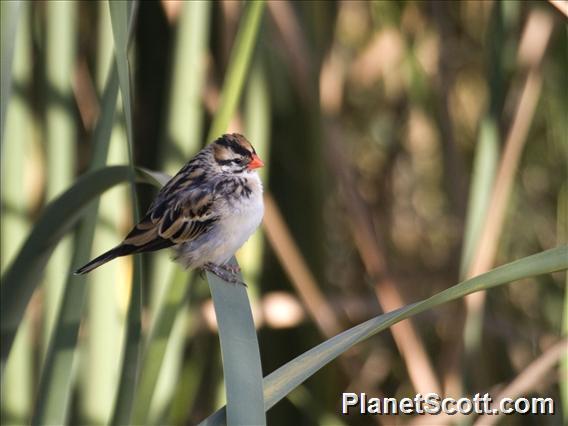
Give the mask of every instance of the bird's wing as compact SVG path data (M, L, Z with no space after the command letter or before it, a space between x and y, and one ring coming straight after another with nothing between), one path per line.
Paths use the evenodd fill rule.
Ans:
M220 202L216 194L216 182L208 181L206 171L199 162L191 161L160 190L155 200L143 219L132 229L123 242L116 247L104 253L77 270L75 274L84 274L117 257L131 254L158 250L195 239L208 231L219 218L216 203Z
M204 171L198 168L189 168L181 171L160 191L145 217L138 223L126 237L122 244L132 247L134 252L152 251L193 240L207 232L219 218L215 204L217 200L214 182L207 184Z

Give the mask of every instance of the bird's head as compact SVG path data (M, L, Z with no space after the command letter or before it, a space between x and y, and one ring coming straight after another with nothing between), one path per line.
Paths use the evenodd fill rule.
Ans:
M216 164L222 172L236 174L253 171L256 169L264 166L263 161L259 158L250 142L242 135L234 133L232 134L226 134L217 139L212 145L213 155Z

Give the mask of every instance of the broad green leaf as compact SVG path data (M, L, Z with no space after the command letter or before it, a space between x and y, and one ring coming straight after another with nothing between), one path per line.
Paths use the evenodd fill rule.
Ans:
M213 297L219 332L223 363L227 400L229 423L242 425L247 424L261 425L266 423L264 408L260 414L256 409L257 405L261 402L264 406L262 388L262 370L257 337L246 289L243 285L227 283L211 273L207 273L207 277ZM234 257L231 263L236 264Z
M132 164L133 158L132 143L133 139L132 116L132 101L130 79L130 70L128 60L128 49L130 37L129 29L132 25L132 21L135 11L134 2L130 1L108 1L110 12L114 42L115 56L119 77L120 91L122 96L127 136L129 144L129 153Z
M265 4L263 0L257 1L247 2L236 39L235 44L232 50L229 64L221 95L220 107L215 116L208 135L207 141L211 142L225 132L234 113L237 107L249 67L257 36Z
M165 296L162 300L157 312L155 321L152 327L143 355L139 382L137 388L132 415L134 424L147 424L150 410L150 404L156 388L160 371L164 363L164 359L176 318L186 299L186 295L191 275L179 267L175 272L173 280L168 285Z
M563 246L545 251L507 264L481 275L462 282L429 298L376 317L343 332L313 348L279 368L264 378L264 387L265 409L268 410L300 384L356 344L384 330L401 321L438 306L444 303L458 299L472 293L488 289L521 279L568 269L568 246ZM203 421L201 425L221 425L226 423L226 413L224 407Z
M79 352L76 379L77 404L79 411L77 415L83 424L107 424L114 408L117 379L120 367L120 359L117 355L122 349L124 298L121 291L127 283L119 284L121 273L129 262L128 260L117 260L87 275L87 292L82 323L90 331L79 341L78 348ZM121 227L125 216L120 212L129 205L129 188L113 188L100 198L96 226L91 251L91 257L98 255L120 243L124 235ZM96 63L93 64L94 78L98 92L103 93L111 67L116 67L114 56L114 45L108 3L98 0L96 7L98 16L96 25L97 35ZM127 164L128 160L126 137L122 119L122 102L117 102L115 115L106 160L108 165ZM94 153L91 162L96 162Z
M127 316L126 337L122 363L120 381L111 422L112 425L130 424L132 408L138 375L142 337L141 322L142 298L142 269L139 255L133 257L134 269L130 299ZM128 59L128 50L133 20L135 15L137 3L130 1L108 1L114 41L115 55L118 72L120 91L122 99L131 172L134 171L132 107L133 103L131 91L130 69ZM136 224L139 220L138 203L132 172L130 184L132 196L133 212L133 220Z
M1 253L0 260L2 271L10 264L31 228L31 209L28 200L21 195L26 193L25 176L33 169L27 158L31 149L34 132L32 108L21 93L15 91L10 98L3 85L1 103L8 102L5 119L3 159L10 159L3 162L1 170L1 188L2 210L0 224ZM12 351L8 359L2 382L3 388L11 391L0 393L0 417L5 424L24 424L29 422L33 405L34 379L33 319L27 316L19 326ZM13 61L11 87L30 87L32 80L32 44L29 17L30 13L30 4L23 4L20 17L16 18L10 14L4 15L4 8L21 7L15 2L5 2L0 5L2 9L2 60L4 61L5 50L4 43L11 37L4 38L4 31L18 22ZM7 77L2 64L2 84ZM4 23L4 19L15 19L9 24Z
M112 166L88 173L80 177L75 184L46 207L38 219L12 264L8 268L1 280L0 315L0 345L2 368L3 373L6 360L11 348L16 330L22 319L24 312L37 285L40 280L47 261L54 248L63 236L70 231L84 213L90 202L107 190L118 184L123 183L128 180L131 173L129 166ZM137 173L136 178L138 182L147 183L154 183L147 173Z
M158 148L161 159L159 168L167 173L176 173L191 156L200 149L203 142L204 112L202 92L206 79L206 60L208 53L211 16L214 3L206 1L182 2L176 25L171 78L169 89L169 101L165 118L164 134ZM138 387L135 404L133 422L140 423L142 418L149 424L157 424L168 422L165 418L179 382L179 376L183 367L185 343L187 339L186 330L190 316L189 310L196 307L186 305L186 291L177 286L188 288L191 274L184 273L183 268L171 261L171 254L164 250L151 257L149 298L149 312L152 319L152 330L158 321L165 322L157 317L170 318L170 314L174 314L175 322L168 326L169 333L158 340L167 343L164 353L158 357L154 354L152 362L146 361L145 354L140 374L141 383ZM145 352L152 350L148 345ZM169 300L164 307L163 300ZM151 377L158 372L156 378Z
M153 185L160 188L166 184L172 177L164 173L151 170L141 167L136 168L139 178L143 178L145 182Z
M262 385L262 370L257 338L246 290L239 285L234 285L221 280L211 274L207 274L216 313L222 351L227 405L227 415L229 423L238 425L253 424L266 424ZM247 2L231 55L227 73L222 90L220 107L215 116L209 132L208 141L215 139L225 132L238 104L252 55L261 21L262 13L265 5L263 1ZM232 262L237 263L233 256Z
M39 389L32 424L64 424L67 416L72 384L72 369L68 367L73 364L80 324L83 317L83 308L87 294L86 277L82 275L74 275L70 272L67 276L62 304L57 315L53 335L49 345L41 376ZM118 77L116 68L114 65L110 72L106 89L101 102L101 113L93 137L94 152L90 170L94 171L103 167L106 162L116 107L118 90ZM91 251L98 212L98 199L90 207L79 225L77 233L76 244L71 265L73 270L90 260Z
M73 105L72 76L77 59L77 35L78 5L74 2L49 2L45 4L46 20L45 49L46 49L45 84L52 89L47 94L45 126L46 172L46 202L51 201L73 183L76 163L76 143L77 129ZM66 279L62 271L68 270L71 257L73 242L70 237L64 239L56 248L48 263L42 288L44 297L43 301L42 342L42 359L43 361L51 337L57 314L62 302Z
M189 275L185 271L178 269L172 281L167 287L165 297L160 305L145 348L141 367L140 380L137 387L133 410L133 423L138 424L147 423L150 406L164 358L170 335L177 314L183 303L187 288ZM148 182L152 182L155 186L160 187L166 184L170 177L166 174L145 169L139 167L140 174L146 178Z
M0 12L1 34L0 38L1 48L1 62L0 66L1 70L0 91L1 91L0 108L0 158L3 158L4 135L5 121L8 103L11 92L12 63L16 41L17 28L23 3L16 1L9 1L0 3Z
M2 278L0 305L1 349L2 370L7 356L10 350L15 333L34 290L39 282L46 263L52 251L59 241L77 222L91 201L108 189L127 180L131 172L127 166L114 166L92 172L81 176L73 186L47 206L36 222L33 228L15 259Z

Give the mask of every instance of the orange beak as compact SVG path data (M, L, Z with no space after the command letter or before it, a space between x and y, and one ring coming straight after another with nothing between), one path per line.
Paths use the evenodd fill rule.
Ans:
M252 161L249 163L247 168L250 170L251 170L263 167L264 165L263 161L255 154L252 154Z

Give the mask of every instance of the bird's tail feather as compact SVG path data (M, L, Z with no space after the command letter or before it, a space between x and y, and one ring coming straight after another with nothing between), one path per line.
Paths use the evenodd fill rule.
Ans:
M87 273L111 260L112 260L118 257L130 254L134 252L133 247L134 246L122 244L106 252L92 260L85 265L78 269L73 273L76 275L82 275Z

